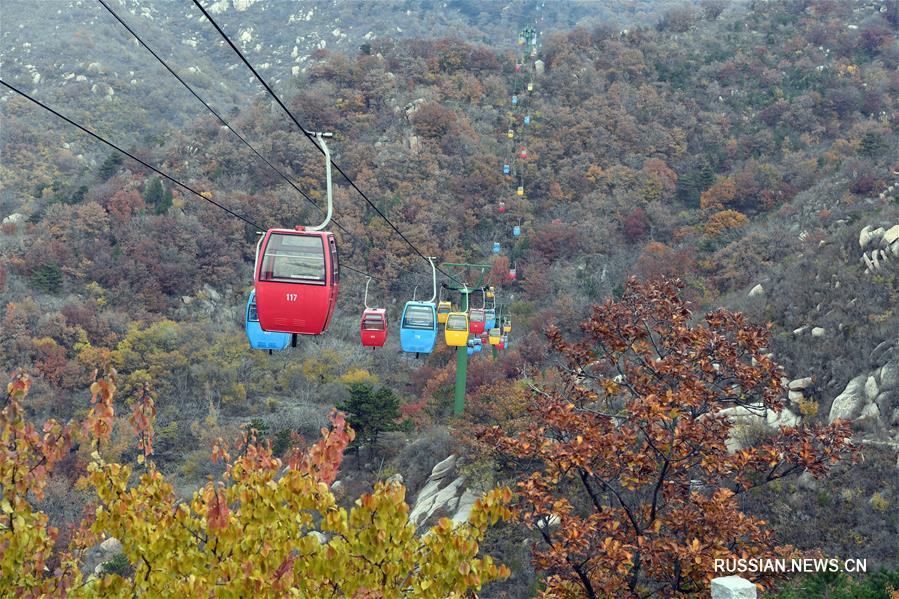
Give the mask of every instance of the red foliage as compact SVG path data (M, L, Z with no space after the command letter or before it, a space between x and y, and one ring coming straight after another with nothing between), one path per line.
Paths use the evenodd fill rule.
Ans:
M121 224L127 222L135 215L144 211L146 207L144 200L136 190L125 191L123 190L115 193L106 206L114 222Z
M431 102L423 105L413 114L412 121L416 134L427 139L439 139L450 132L457 119L456 115L454 111L437 103Z
M541 254L543 258L550 262L558 259L572 256L580 250L581 242L580 234L575 226L570 223L564 223L559 219L555 219L542 228L539 235L532 237L532 247Z
M694 324L691 312L678 295L681 285L675 281L642 284L631 278L620 300L594 307L592 316L582 324L585 339L569 343L557 329L550 332L551 343L565 363L559 370L559 384L532 392L526 420L512 411L509 422L483 429L478 436L503 464L518 464L518 518L541 539L534 549L535 564L543 571L547 595L638 597L641 589L652 588L660 597L703 592L714 572L714 560L759 553L787 557L795 553L791 547L777 547L764 521L741 512L736 496L758 486L802 472L821 477L836 460L851 454L851 427L842 421L829 426L803 424L795 428L785 428L753 445L731 452L726 444L732 429L731 419L720 411L737 405L760 415L784 410L781 369L767 357L768 330L748 324L741 315L721 310L707 315L701 324ZM771 574L753 576L761 585L770 582ZM489 419L503 414L483 412Z
M872 24L863 28L860 32L860 44L863 49L870 54L875 54L888 47L894 40L893 35L889 28L883 26L878 24Z
M691 273L695 268L695 262L693 249L689 247L682 248L676 250L660 242L650 242L643 250L634 267L635 273L648 280L652 280L667 277L677 277Z
M874 190L876 183L876 178L872 172L868 171L865 171L858 174L850 183L850 190L852 193L861 195L870 193Z
M649 230L649 220L648 216L643 208L639 207L633 210L624 220L623 224L625 236L629 242L634 243L645 237Z

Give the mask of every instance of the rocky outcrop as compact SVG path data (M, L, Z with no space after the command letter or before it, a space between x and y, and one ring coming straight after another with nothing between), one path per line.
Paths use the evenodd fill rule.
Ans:
M833 400L828 420L831 423L838 419L852 420L858 417L864 405L865 394L864 391L864 386L867 379L867 375L860 375L851 380L840 394Z
M450 517L455 524L466 522L473 506L478 498L477 494L464 487L465 478L457 475L456 470L457 457L452 455L435 465L427 481L420 491L410 512L409 519L419 530L431 526L435 520L441 517Z
M755 585L750 581L737 576L722 577L711 579L711 595L712 599L756 599L757 595L757 590Z
M749 292L747 296L751 298L764 296L765 290L762 284L756 284Z
M761 402L747 405L737 406L721 410L719 414L728 417L732 425L731 436L724 442L731 452L741 450L742 445L738 437L741 428L749 426L764 426L777 431L781 426L791 428L800 425L801 417L786 407L779 412L766 408Z
M26 215L19 213L13 213L3 218L2 224L19 224L25 222L27 219Z
M122 553L123 547L121 542L116 537L110 537L102 542L99 546L88 552L86 559L87 564L94 562L93 573L100 574L104 571L106 564L119 554Z
M888 360L880 367L868 373L859 375L849 381L843 391L834 399L830 409L828 420L831 423L838 419L853 420L864 420L885 425L889 429L899 427L899 357L894 356L895 352L879 352L883 355L888 356Z
M861 258L868 274L879 272L889 265L895 258L899 258L899 223L888 228L878 227L873 229L869 226L865 226L859 233L859 245L863 252Z

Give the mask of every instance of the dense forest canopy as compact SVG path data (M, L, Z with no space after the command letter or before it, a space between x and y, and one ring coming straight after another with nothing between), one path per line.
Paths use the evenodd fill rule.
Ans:
M691 327L722 306L767 329L765 341L753 338L753 356L782 368L765 373L785 401L774 424L741 419L730 434L746 447L762 447L780 424L822 428L848 417L864 460L824 481L779 479L741 495L739 508L753 522L765 518L776 542L843 556L862 548L873 564L895 569L896 446L899 441L899 385L891 371L899 356L895 225L899 225L899 3L895 0L748 2L482 2L293 3L236 0L210 3L213 14L304 125L333 133L333 158L416 248L445 262L489 263L488 279L514 320L508 348L495 357L473 356L468 372L466 413L452 418L455 353L441 343L427 359L401 354L393 330L384 349L363 350L358 340L365 276L346 270L329 334L274 355L248 349L242 327L255 250L256 230L88 137L6 89L0 95L0 319L0 365L29 376L28 416L36 421L85 417L93 373L115 369L121 415L151 393L155 415L153 462L180 497L190 497L209 475L222 473L206 460L214 440L250 428L284 461L301 438L316 439L333 406L343 406L360 435L342 469L350 500L372 491L374 483L402 473L411 496L426 484L430 468L451 454L459 456L467 486L482 492L540 469L518 446L519 468L483 449L481 426L496 425L517 433L530 410L547 410L541 391L566 396L565 368L591 366L564 356L558 330L573 344L590 337L591 306L630 297L633 281L676 277ZM318 222L321 214L201 106L98 4L81 0L39 14L21 2L5 2L1 77L264 228ZM109 4L244 136L315 203L326 197L322 159L192 6L129 0ZM404 302L430 288L430 267L343 179L335 178L335 232L343 263L377 275L369 292L397 324ZM485 533L482 546L513 570L495 592L518 596L538 591L522 521ZM57 526L77 521L90 493L72 486L91 460L85 446L51 477L41 507ZM103 458L110 463L137 460L125 416L115 416ZM537 57L525 57L534 90L520 88L518 32L532 23L540 30ZM569 589L559 556L543 553L533 562ZM527 149L512 180L501 168L520 147ZM526 98L529 124L524 126L512 94ZM640 572L630 591L654 578ZM795 519L817 523L797 531Z

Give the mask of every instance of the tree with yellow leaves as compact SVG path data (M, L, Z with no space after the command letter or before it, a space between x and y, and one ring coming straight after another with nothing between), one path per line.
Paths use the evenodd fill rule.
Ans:
M63 424L50 420L40 429L26 419L24 405L30 380L19 375L9 384L0 418L0 589L17 596L130 597L281 597L286 596L433 597L463 597L510 573L488 556L479 556L479 544L488 526L509 515L510 490L492 490L477 502L467 523L455 527L446 517L420 538L408 518L409 510L402 485L378 483L372 493L361 496L350 511L338 506L329 486L336 477L345 449L355 435L341 414L333 413L331 430L323 429L321 441L304 451L294 451L284 464L249 434L231 449L218 442L212 456L226 465L224 475L195 492L189 501L182 501L152 462L153 396L145 389L129 420L138 436L140 453L137 466L104 462L99 450L111 433L115 373L92 384L92 406L84 422ZM68 454L76 440L86 441L93 452L84 481L96 491L97 501L92 516L80 523L67 550L55 550L58 530L48 525L48 517L32 508L31 497L40 499L53 466ZM85 550L108 535L119 539L132 573L127 578L117 573L82 574Z

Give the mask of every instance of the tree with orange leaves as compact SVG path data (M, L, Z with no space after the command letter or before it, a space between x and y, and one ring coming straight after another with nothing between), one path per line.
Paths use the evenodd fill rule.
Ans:
M50 420L39 428L27 419L24 404L30 384L25 376L15 376L0 407L0 587L7 595L27 597L213 597L351 596L356 597L462 597L478 591L483 585L511 574L489 556L479 556L479 545L489 525L509 516L510 489L495 489L476 501L467 522L457 525L445 517L420 538L410 520L402 484L380 483L348 510L339 506L329 488L336 478L345 451L354 434L341 414L332 414L332 428L322 430L323 439L304 451L294 450L285 463L273 455L270 446L257 443L250 432L233 448L220 442L213 448L213 459L224 462L225 473L183 500L152 462L155 407L149 388L145 386L129 420L137 435L141 456L137 465L107 463L101 455L102 445L109 440L115 416L113 398L116 389L113 375L93 382L91 407L84 422L63 424ZM49 518L31 505L42 498L51 470L72 450L77 439L93 452L83 481L96 492L96 506L73 534L69 549L57 549L58 529L49 525ZM108 535L121 540L121 557L130 565L128 577L102 570L84 575L84 556L87 549Z
M711 215L706 223L704 231L708 237L717 237L729 231L741 228L748 224L749 220L744 214L734 210L721 210Z
M681 286L676 280L645 284L630 279L620 300L594 307L592 315L582 326L584 336L580 341L568 342L558 330L550 330L550 340L563 361L558 385L546 390L533 387L528 429L513 434L498 426L483 429L479 436L502 464L512 464L517 470L519 519L542 540L534 549L535 564L545 572L545 596L628 597L671 596L705 591L717 558L789 554L789 547L777 547L763 521L740 511L736 498L754 487L806 471L817 477L826 473L829 464L849 454L849 425L783 427L760 444L730 452L726 444L733 426L721 409L735 407L760 414L784 409L779 367L766 355L767 330L747 323L740 314L717 310L696 323L679 294Z

